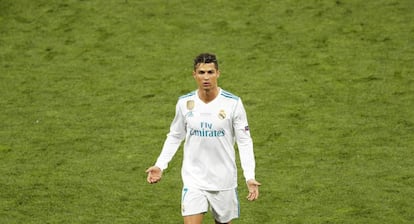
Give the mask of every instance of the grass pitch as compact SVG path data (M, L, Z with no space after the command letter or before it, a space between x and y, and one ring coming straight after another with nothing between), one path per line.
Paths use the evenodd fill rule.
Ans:
M252 204L243 199L247 191L240 173L241 217L233 223L374 223L414 223L414 154L414 4L409 0L266 1L150 1L117 0L103 1L73 0L58 1L0 0L0 223L181 223L180 202L181 181L180 176L181 150L177 154L160 184L150 185L145 182L145 169L153 164L159 153L172 118L177 97L197 88L191 76L193 58L200 52L213 52L218 55L222 73L219 84L243 99L248 115L256 152L258 181L262 182L261 198ZM212 217L207 213L204 223L213 223Z

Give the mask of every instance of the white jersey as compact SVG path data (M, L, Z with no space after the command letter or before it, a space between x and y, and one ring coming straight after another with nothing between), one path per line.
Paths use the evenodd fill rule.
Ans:
M161 168L162 170L167 168L168 164L178 149L183 139L185 139L182 171L183 184L187 187L194 187L205 190L223 190L234 189L237 185L237 174L236 159L234 145L237 141L241 163L246 181L250 179L255 179L255 162L253 150L253 145L249 129L245 110L240 98L226 91L220 89L217 97L212 101L208 103L201 101L196 91L180 97L176 105L176 113L160 155L155 165Z

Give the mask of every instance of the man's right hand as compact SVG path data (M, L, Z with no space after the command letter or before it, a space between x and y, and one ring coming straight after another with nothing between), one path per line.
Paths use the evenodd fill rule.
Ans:
M162 176L162 171L159 167L155 166L152 166L146 170L146 173L148 173L147 179L148 183L152 184L156 183L160 181Z

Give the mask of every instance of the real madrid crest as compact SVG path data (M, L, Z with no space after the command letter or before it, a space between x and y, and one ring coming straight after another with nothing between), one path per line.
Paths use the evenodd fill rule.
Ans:
M226 114L224 110L222 110L224 109L220 110L218 115L219 119L223 119L222 120L226 118Z

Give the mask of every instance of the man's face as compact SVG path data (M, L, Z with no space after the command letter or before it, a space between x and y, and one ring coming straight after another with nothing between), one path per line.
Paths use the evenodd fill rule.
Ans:
M217 80L220 74L220 71L215 68L215 64L213 63L202 63L198 64L195 71L193 71L193 76L195 79L198 85L199 89L204 90L210 90L216 88L217 88Z

